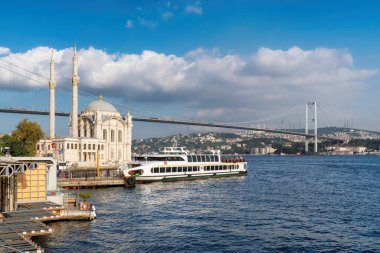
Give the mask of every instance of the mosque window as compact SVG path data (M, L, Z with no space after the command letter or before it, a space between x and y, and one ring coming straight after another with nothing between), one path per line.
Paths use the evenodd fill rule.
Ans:
M81 137L81 129L78 129L78 137Z
M106 140L107 140L107 130L104 129L103 132L103 139Z
M67 149L70 149L70 145L71 144L67 143Z
M122 142L122 132L120 129L118 132L118 142Z
M75 144L75 149L77 149L77 144Z
M100 150L100 144L98 144L98 150Z
M96 145L94 143L93 145L93 150L95 150L96 149Z
M90 131L90 137L94 137L94 130L92 128Z
M88 130L84 129L84 137L88 136L87 135L87 131Z
M115 140L115 135L114 130L111 130L111 142L114 142Z
M41 149L40 148L40 145L37 145L37 150Z
M101 150L104 150L104 145L102 143L101 148Z
M74 145L75 144L71 143L71 149L74 149Z
M86 147L86 144L83 144L83 148L85 151Z

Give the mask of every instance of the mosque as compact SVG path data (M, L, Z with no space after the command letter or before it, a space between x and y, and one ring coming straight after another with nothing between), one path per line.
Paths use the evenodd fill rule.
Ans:
M49 124L49 138L41 139L37 144L37 152L36 156L49 156L54 158L59 161L63 161L68 162L69 166L93 168L99 163L102 166L116 166L131 161L132 127L132 117L129 113L124 116L119 113L113 105L103 100L101 95L98 101L92 101L78 116L78 86L79 82L78 69L78 59L75 46L74 49L72 83L73 90L72 95L72 111L70 117L69 130L71 136L59 138L55 136L55 89L56 85L53 52L50 64L50 77L49 81L50 97Z

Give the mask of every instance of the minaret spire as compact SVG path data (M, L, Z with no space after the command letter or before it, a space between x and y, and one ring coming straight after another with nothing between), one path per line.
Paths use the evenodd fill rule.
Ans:
M72 101L72 115L71 120L72 118L71 127L71 137L78 137L78 85L79 81L78 70L78 59L77 55L76 46L74 46L73 68L72 83L73 88Z
M53 56L54 51L52 50L51 54L50 69L49 90L50 88L50 102L49 121L49 126L50 124L49 131L49 135L50 139L54 139L55 137L55 89L56 85L55 76L55 68Z

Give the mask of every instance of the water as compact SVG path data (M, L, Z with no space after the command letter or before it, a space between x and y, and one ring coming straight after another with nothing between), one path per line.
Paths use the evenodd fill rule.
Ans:
M305 157L249 157L249 176L171 183L159 183L139 185L134 189L126 189L122 187L90 190L84 190L93 194L92 202L96 203L98 218L91 222L63 222L49 223L56 233L42 239L46 252L365 252L380 252L380 157Z

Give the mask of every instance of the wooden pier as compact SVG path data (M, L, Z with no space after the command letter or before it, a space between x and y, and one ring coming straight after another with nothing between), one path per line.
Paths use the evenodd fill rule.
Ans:
M69 209L51 202L34 202L32 203L19 204L18 211L6 212L0 213L0 252L25 252L36 253L45 252L42 248L30 239L34 236L48 235L53 233L53 230L43 222L62 220L89 220L93 219L90 210L75 210Z
M80 187L81 188L92 188L105 187L120 186L124 186L125 182L123 178L86 178L74 178L72 179L68 178L62 179L62 178L57 180L57 186L63 188L69 187L72 188Z
M105 187L120 186L124 186L125 182L123 174L115 170L109 169L105 169L100 171L100 176L97 175L96 171L92 170L84 170L70 171L64 172L60 174L57 180L57 186L61 188L68 188L66 187L73 188L77 187L84 188L94 188Z

